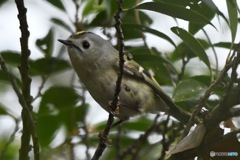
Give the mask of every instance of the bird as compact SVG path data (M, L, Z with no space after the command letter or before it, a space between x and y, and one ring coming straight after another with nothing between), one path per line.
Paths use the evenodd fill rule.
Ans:
M111 43L95 33L86 31L80 31L73 34L66 40L60 39L57 40L67 47L70 60L74 69L80 80L95 101L107 112L112 112L109 106L113 99L116 86L116 81L119 74L119 52ZM126 121L130 118L145 113L155 113L164 112L171 115L182 123L187 124L191 116L191 115L178 107L172 100L162 89L152 75L132 59L130 59L125 55L124 57L123 74L121 86L121 91L119 94L119 103L117 108L118 112L114 116L118 118L122 122Z

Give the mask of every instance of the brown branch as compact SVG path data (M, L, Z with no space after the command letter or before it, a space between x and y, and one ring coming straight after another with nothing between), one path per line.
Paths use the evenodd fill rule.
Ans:
M231 108L236 105L239 104L240 86L240 84L238 81L238 85L234 87L233 85L237 80L237 67L239 66L240 62L240 52L238 52L236 57L232 60L231 66L232 70L231 79L228 85L228 87L225 95L219 105L216 106L209 117L206 121L206 125L209 130L220 122L227 119L232 117L233 115L231 112Z
M182 135L182 139L189 133L190 129L194 123L195 119L201 110L205 103L208 99L210 96L212 92L221 81L223 79L227 72L231 67L233 63L232 58L226 63L226 64L216 80L212 82L212 83L209 87L205 92L203 96L204 97L201 97L191 117L189 122L186 127L183 134Z
M18 17L20 23L21 39L20 37L21 51L21 56L19 69L22 81L22 98L19 97L20 104L21 104L23 109L22 111L23 129L23 133L21 139L22 143L21 144L19 159L21 160L25 160L29 159L29 158L28 154L31 148L30 143L30 139L32 135L34 152L34 156L35 160L39 160L39 146L37 136L35 132L35 125L31 114L32 108L32 104L31 106L32 101L31 90L31 79L29 76L29 61L30 51L28 47L28 39L30 34L28 30L27 18L26 17L27 10L24 5L24 1L22 0L15 0L16 5L19 12Z
M238 52L236 56L235 51L232 56L230 58L228 62L225 66L223 71L226 73L230 68L232 72L231 75L231 79L227 86L227 89L219 104L217 105L205 119L204 123L207 130L208 131L204 134L206 135L202 141L202 142L206 142L206 139L210 132L218 126L221 121L224 121L234 116L238 116L240 112L238 108L231 108L240 103L239 99L240 91L240 83L238 78L237 80L237 69L240 63L240 52ZM201 152L198 151L202 149L203 149L210 144L212 144L219 140L220 140L228 136L239 133L239 130L238 130L225 135L216 137L215 139L207 142L208 143L203 143L198 147L188 151L174 155L171 156L174 157L180 155L186 159L190 157L194 157ZM223 76L223 72L222 71L219 78L222 79L221 77ZM211 85L213 85L218 82L216 82ZM216 80L219 81L219 79Z
M99 134L100 140L99 144L96 150L92 159L93 160L98 160L101 156L105 149L106 149L108 141L108 136L112 125L114 120L114 117L112 113L117 109L119 101L119 94L121 90L121 84L124 71L123 72L124 62L124 41L123 43L124 38L121 26L121 18L120 14L122 13L122 6L123 0L117 0L117 10L114 17L116 22L115 26L117 34L118 40L119 58L119 74L116 82L116 86L114 95L113 100L110 106L110 111L107 123L105 129Z

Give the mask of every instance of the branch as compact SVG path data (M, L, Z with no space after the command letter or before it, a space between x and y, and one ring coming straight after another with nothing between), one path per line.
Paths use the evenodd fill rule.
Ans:
M145 131L145 133L140 135L138 139L136 139L136 141L129 147L124 151L122 152L123 153L116 158L119 160L127 159L125 158L131 154L133 155L132 159L136 159L136 156L139 151L141 147L141 144L146 141L150 134L155 130L157 126L159 126L159 124L157 122L157 121L160 116L160 114L157 114L154 120L152 125Z
M23 129L23 133L21 138L22 142L21 147L19 153L20 151L19 159L21 160L25 160L29 159L28 154L31 148L30 143L30 137L32 136L34 152L34 156L35 160L39 160L39 146L37 137L35 131L35 126L32 115L31 116L32 107L31 102L32 104L32 97L30 92L31 90L31 79L29 76L29 61L30 51L28 47L28 39L30 34L28 30L27 18L26 17L27 10L24 5L24 1L22 0L15 0L16 5L19 13L18 17L20 24L21 36L20 40L21 48L21 56L19 70L21 75L22 83L22 94L18 94L19 99L20 103L21 104L23 109L22 111Z
M76 12L75 13L75 22L74 23L76 31L77 32L81 30L79 23L79 16L78 18L79 7L80 7L77 1L78 0L73 0L73 4L74 2Z
M16 134L19 129L19 124L20 120L18 119L14 119L15 121L15 126L14 130L10 136L8 141L7 141L5 145L4 143L4 147L3 145L1 152L0 150L0 159L4 159L7 151L7 149L9 146L14 140Z
M8 68L6 65L6 64L3 58L0 53L0 64L3 71L7 76L8 77L13 88L17 96L18 96L19 102L21 105L23 109L23 110L27 110L28 112L24 113L30 118L30 122L34 122L33 121L31 114L29 110L26 102L19 88L15 77L12 73ZM30 146L28 143L28 146L25 146L21 147L20 151L20 155L24 158L19 160L24 160L25 157L26 160L29 159L28 154Z
M223 79L227 72L231 67L233 63L232 58L230 58L230 59L226 64L216 80L212 82L212 83L209 87L205 92L203 96L204 97L201 97L191 117L189 122L186 127L183 134L182 135L182 139L189 133L190 129L192 126L195 120L195 119L201 110L205 103L209 98L212 92L215 88L221 81Z
M101 156L103 152L106 148L108 141L108 137L112 124L114 120L113 112L117 109L119 101L119 94L121 90L121 84L124 71L123 72L124 62L124 41L123 43L124 38L121 26L121 18L120 14L122 13L122 6L123 0L117 0L117 10L114 17L116 22L115 26L118 38L119 57L119 75L116 82L116 86L114 95L113 100L110 106L110 111L107 123L105 129L99 134L100 140L99 144L96 150L92 159L93 160L98 160Z
M236 57L232 60L231 66L232 70L231 79L228 85L228 87L225 95L219 105L215 107L211 114L211 115L206 121L206 125L209 129L217 124L221 121L225 120L234 116L231 112L232 111L231 108L236 105L239 104L240 86L240 84L238 81L238 85L234 87L233 84L236 83L237 79L237 67L239 66L240 62L240 52L238 52Z

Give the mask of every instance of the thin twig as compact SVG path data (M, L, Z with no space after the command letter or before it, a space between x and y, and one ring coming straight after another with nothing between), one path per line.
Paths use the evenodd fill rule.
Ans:
M228 61L221 72L216 80L212 82L212 83L209 87L205 92L203 96L203 97L200 98L199 102L196 107L194 107L195 109L183 133L181 138L184 139L182 138L186 137L190 130L190 129L192 126L195 120L195 119L201 110L205 103L208 99L210 96L212 92L215 88L221 81L224 77L229 69L231 68L233 61L231 61L232 57L231 59L230 57L230 61Z
M35 131L35 127L33 121L33 119L31 113L28 108L27 104L19 88L15 77L12 73L8 68L6 65L6 64L3 58L0 53L0 64L3 71L8 77L14 90L18 97L19 101L19 102L22 106L25 109L23 110L27 110L29 112L25 112L26 116L30 118L29 122L30 126L30 133L34 131ZM27 153L27 157L23 157L25 156L22 157L26 159L26 160L30 158L27 158L28 156L28 151ZM25 148L27 152L30 148ZM26 147L25 145L24 147ZM24 160L23 158L22 160ZM30 123L31 122L33 123Z
M212 112L210 117L206 120L206 125L207 129L210 129L220 122L229 118L231 118L231 116L233 116L230 109L234 106L238 104L239 104L240 86L239 82L237 86L233 86L233 85L237 80L237 71L236 71L240 63L240 53L239 51L237 55L232 61L231 66L232 70L231 79L229 83L227 88L226 93L223 97L223 99L220 103L220 104L215 107Z
M185 72L186 66L190 59L187 57L185 57L182 53L182 65L180 74L178 74L178 81L179 83L182 79Z
M167 151L169 146L168 145L166 135L168 130L168 126L167 125L169 121L170 117L168 114L166 121L165 119L165 121L163 125L163 129L162 138L162 143L161 141L162 145L161 156L160 155L159 160L163 160L166 154L166 150Z
M47 80L47 77L43 76L41 77L42 81L39 87L37 95L33 98L32 102L33 102L37 99L42 96L42 92L41 94L43 87L44 89L44 86Z
M2 151L0 153L0 158L1 160L5 158L5 155L8 147L14 140L14 138L16 134L19 129L19 121L21 120L17 119L13 119L15 120L15 125L16 123L14 130L10 136L9 140L7 142L3 147Z
M79 5L77 1L79 0L73 0L73 2L75 5L76 12L75 13L75 22L74 23L76 31L77 33L80 29L79 24L79 19L78 15L79 9Z
M141 145L139 145L146 141L149 136L152 132L153 131L155 130L156 126L160 125L157 122L157 121L160 116L160 114L157 114L152 124L144 133L145 134L140 135L138 139L136 139L136 141L129 147L119 155L117 159L119 160L123 160L124 159L131 154L136 158L137 154L138 154L141 147ZM133 157L132 159L134 159Z
M123 72L124 62L124 41L123 43L124 38L121 26L121 18L120 14L122 13L122 6L123 0L117 0L117 9L116 13L114 17L116 22L115 26L118 38L119 59L119 75L116 82L115 94L114 95L113 100L110 106L109 106L111 111L115 112L116 108L117 109L119 101L119 94L121 90L121 84L124 71ZM100 140L99 144L96 150L92 159L93 160L98 160L101 156L107 145L108 137L114 118L113 114L110 111L107 123L105 129L99 134Z

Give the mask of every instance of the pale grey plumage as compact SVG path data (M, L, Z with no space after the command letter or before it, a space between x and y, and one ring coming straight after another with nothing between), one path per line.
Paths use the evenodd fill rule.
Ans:
M109 111L109 103L112 101L115 89L116 82L118 75L118 67L119 59L118 52L110 43L94 33L88 32L79 32L69 37L68 40L58 40L68 46L68 52L73 66L80 79L91 95L99 104L103 108L107 111ZM157 82L149 75L145 73L141 66L134 61L126 59L124 66L124 75L122 81L122 90L119 95L120 101L119 113L116 116L123 121L132 116L142 113L149 112L153 113L159 111L164 111L169 113L184 123L189 119L188 115L180 111L166 94L162 90Z

